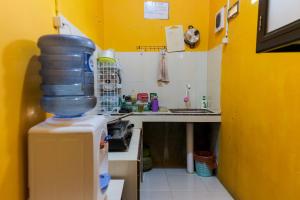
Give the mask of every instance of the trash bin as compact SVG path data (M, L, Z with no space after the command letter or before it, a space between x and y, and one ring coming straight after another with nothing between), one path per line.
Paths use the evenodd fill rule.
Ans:
M196 170L197 175L204 177L209 177L213 175L213 170L217 168L216 163L215 157L213 154L213 153L206 151L197 151L194 153L194 157Z

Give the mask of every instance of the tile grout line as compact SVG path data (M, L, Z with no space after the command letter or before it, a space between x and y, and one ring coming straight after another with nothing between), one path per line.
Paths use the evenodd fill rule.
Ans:
M171 174L168 174L166 169L164 169L165 175L166 173L167 183L169 188L169 192L170 194L171 200L174 200L175 199L173 195L173 193L171 189L171 186L169 182L169 175Z

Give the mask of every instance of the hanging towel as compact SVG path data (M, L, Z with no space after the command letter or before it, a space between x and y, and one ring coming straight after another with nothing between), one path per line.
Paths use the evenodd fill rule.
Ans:
M166 52L165 50L161 50L160 55L160 60L158 70L158 78L157 80L159 84L165 83L166 84L170 83L169 82L169 80L168 69L166 63Z

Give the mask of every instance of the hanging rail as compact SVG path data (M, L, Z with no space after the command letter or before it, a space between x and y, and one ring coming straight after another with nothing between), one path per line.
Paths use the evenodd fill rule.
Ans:
M136 47L137 51L144 52L158 52L162 50L166 50L166 46L138 46Z

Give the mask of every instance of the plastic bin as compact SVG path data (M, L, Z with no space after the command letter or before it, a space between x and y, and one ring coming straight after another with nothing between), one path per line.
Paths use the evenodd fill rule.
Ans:
M213 175L213 170L216 169L216 164L215 157L211 152L205 151L198 151L194 153L195 166L197 175L204 177L209 177Z

